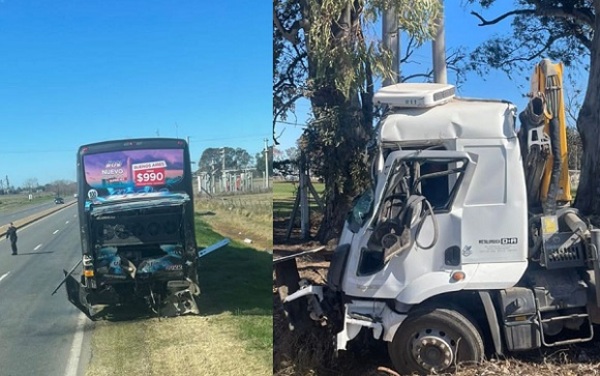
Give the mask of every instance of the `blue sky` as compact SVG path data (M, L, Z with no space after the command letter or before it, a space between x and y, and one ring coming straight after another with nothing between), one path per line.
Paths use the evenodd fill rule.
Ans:
M472 9L478 11L488 19L492 19L513 8L512 1L498 1L491 9L481 10L481 8L470 6L468 8L463 6L464 1L452 0L445 0L445 33L447 51L462 45L471 50L495 34L505 34L511 31L510 24L513 18L509 18L494 26L478 27L479 20L469 13ZM511 101L517 106L518 111L523 110L527 103L526 95L530 89L528 79L534 67L539 61L532 62L531 70L522 76L515 75L511 78L501 71L490 71L488 75L480 76L475 73L467 74L467 80L458 90L458 95L464 97L499 99ZM288 118L287 123L297 123L297 125L287 124L277 124L276 133L280 135L278 148L283 150L295 145L297 138L302 134L302 126L307 121L310 105L308 101L300 101L297 107L296 118L293 114ZM407 75L426 71L431 68L431 45L429 41L415 53L411 59L412 64L402 65L403 75ZM380 38L381 32L381 23L367 29L367 34L374 38ZM579 84L581 89L585 89L586 82L582 80ZM449 83L454 83L454 78L449 71ZM401 54L406 47L406 43L401 42Z
M21 186L27 179L36 178L41 185L59 179L75 180L75 154L80 145L104 140L154 136L190 138L192 160L197 161L205 148L226 146L245 148L252 156L264 148L264 139L272 136L272 10L270 2L234 0L221 1L171 0L124 1L120 0L0 0L0 178L8 175L12 185Z

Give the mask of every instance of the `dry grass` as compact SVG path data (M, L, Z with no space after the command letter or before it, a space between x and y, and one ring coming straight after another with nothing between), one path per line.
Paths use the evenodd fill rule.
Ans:
M16 210L25 208L29 206L43 203L52 202L54 198L54 193L42 193L40 194L35 194L30 202L28 198L28 194L20 194L0 195L0 212L11 212Z
M230 196L221 197L196 199L195 203L197 212L204 214L203 219L212 227L218 229L221 234L234 240L243 241L246 239L250 239L255 248L264 250L273 248L273 239L272 235L273 217L272 194L268 193L254 194Z
M103 353L101 357L94 356L85 376L115 376L119 375L138 376L166 375L173 376L208 375L271 375L271 370L265 359L248 350L244 342L239 340L236 326L231 324L231 314L225 313L217 316L207 317L188 316L162 320L152 319L142 321L117 323L109 322L99 322L96 327L92 345L95 351Z

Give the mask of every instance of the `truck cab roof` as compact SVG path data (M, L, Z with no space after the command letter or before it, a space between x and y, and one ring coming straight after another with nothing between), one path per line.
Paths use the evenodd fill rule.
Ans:
M411 143L417 141L422 144L433 143L437 141L460 139L484 139L511 138L516 137L515 129L516 107L508 101L461 98L455 97L455 86L447 84L427 83L400 83L381 88L374 96L374 103L381 105L386 105L388 109L379 126L378 138L381 143Z

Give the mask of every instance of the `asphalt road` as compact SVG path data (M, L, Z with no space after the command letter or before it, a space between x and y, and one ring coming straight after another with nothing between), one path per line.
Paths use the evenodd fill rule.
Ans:
M28 206L7 212L0 213L0 226L13 222L17 220L25 218L29 216L54 207L58 205L54 203L53 199L49 198L49 200L47 203L37 204L30 206ZM69 201L65 201L65 203L71 202ZM74 199L70 199L72 201Z
M83 374L89 357L89 338L88 334L92 327L92 323L68 302L64 286L52 297L51 293L63 277L62 269L69 270L81 257L76 209L73 205L18 230L18 245L19 255L11 256L10 243L4 238L0 239L0 375L5 376L41 375L74 376Z

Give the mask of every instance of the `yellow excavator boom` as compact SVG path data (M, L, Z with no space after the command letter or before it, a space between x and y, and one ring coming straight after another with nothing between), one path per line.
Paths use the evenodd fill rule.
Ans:
M536 65L531 80L531 92L532 96L542 95L545 99L547 113L545 119L544 133L550 134L550 118L555 117L558 121L558 129L559 143L558 148L560 151L558 155L550 155L546 161L540 188L540 198L542 202L546 201L550 185L553 162L553 158L560 158L561 162L561 168L556 199L559 202L570 202L572 198L570 190L570 184L568 164L568 149L566 131L566 118L563 91L563 65L561 62L555 64L548 59L543 59L540 63Z

